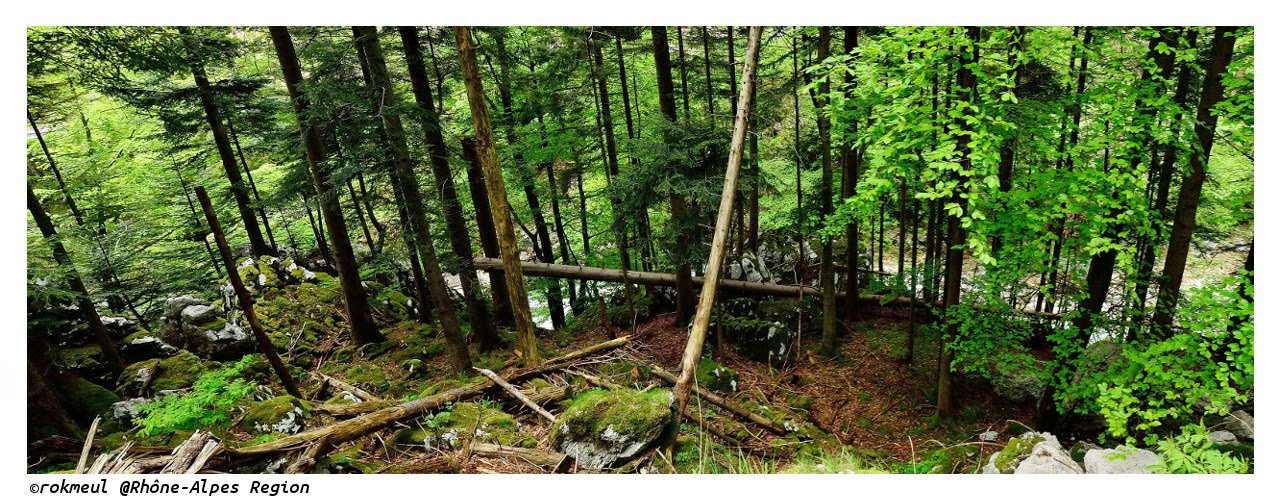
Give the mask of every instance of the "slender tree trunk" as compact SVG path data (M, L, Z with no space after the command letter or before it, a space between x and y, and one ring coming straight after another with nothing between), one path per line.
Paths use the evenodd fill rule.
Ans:
M687 68L684 44L683 31L683 27L676 27L677 32L681 89L684 119L687 123L690 119L690 106L687 76Z
M463 157L468 165L467 173L471 196L475 210L474 215L476 219L477 231L483 254L490 258L501 258L501 253L492 210L490 206L485 180L478 150L478 142L474 139L463 139L462 144ZM515 322L506 283L505 273L500 269L488 270L493 301L495 323L507 326L514 326Z
M386 340L373 321L341 210L336 201L336 196L328 195L333 187L330 183L327 157L320 131L307 117L309 103L307 97L301 93L299 87L302 83L302 71L287 27L273 26L270 31L294 110L301 129L308 162L324 220L330 229L329 236L333 243L333 258L342 288L353 338L360 344L377 343Z
M561 213L559 199L560 195L555 173L555 165L553 160L545 164L550 196L552 205L552 216L553 227L556 234L561 260L567 264L571 261L569 253L570 248ZM567 280L571 311L576 315L582 313L582 307L577 298L574 280ZM550 145L540 110L537 119L542 140L545 147ZM547 252L551 251L548 246Z
M179 27L191 64L191 68L207 123L210 127L217 150L230 185L254 255L275 255L274 248L268 247L255 217L250 199L242 178L225 128L215 101L214 92L206 74L204 66L198 57L199 49L191 31L184 27Z
M522 355L522 363L527 367L542 365L531 318L513 228L506 198L506 191L495 147L494 140L470 31L467 27L453 27L458 49L461 70L466 87L476 135L476 152L484 173L485 182L499 237L500 250Z
M668 42L666 28L654 25L651 29L653 41L653 49L658 86L660 107L664 116L673 123L677 121L676 109L673 93ZM691 250L689 242L689 236L684 230L676 235L676 247L674 252L677 256L678 267L676 273L678 281L677 286L677 303L676 324L686 324L693 317L695 305L695 291L692 284L691 266L688 262ZM672 221L677 221L686 216L686 201L683 195L672 192L670 196L671 216Z
M752 92L750 87L754 85L757 59L762 28L754 25L749 32L748 51L743 69L743 86L739 93L739 101L743 112L736 115L730 147L730 153L709 257L707 272L689 337L683 354L680 373L673 391L674 396L675 414L681 414L685 410L703 347L716 297L717 285L723 266L739 171L742 160L747 126L747 116L752 106ZM667 447L668 454L675 441L673 437Z
M714 119L714 100L713 96L714 90L714 83L712 79L711 68L711 61L710 38L707 27L702 25L701 30L703 46L703 52L705 72L707 111L708 117Z
M1084 31L1081 54L1076 86L1075 100L1072 105L1072 125L1068 141L1068 147L1065 157L1065 166L1068 172L1073 171L1075 160L1075 149L1079 140L1079 131L1082 114L1083 104L1082 100L1088 71L1088 50L1092 44L1093 34L1091 27L1086 27ZM1045 300L1045 312L1053 313L1055 306L1054 300L1059 294L1059 270L1062 247L1065 242L1065 218L1060 218L1057 225L1052 230L1056 237L1056 241L1051 259L1049 282L1051 296Z
M219 259L213 252L212 248L208 240L208 232L200 222L200 214L195 208L188 186L181 172L182 171L176 161L172 163L183 191L184 197L192 215L197 233L193 234L194 238L201 240L206 248L212 266L219 278L223 275Z
M846 251L844 256L846 289L849 296L859 296L859 267L857 217L851 217L849 223L845 224ZM849 143L851 139L847 138L841 149L841 200L857 196L858 178L860 174L860 155L858 149ZM858 45L859 32L857 26L846 26L844 30L843 49L846 54L852 55ZM845 318L850 321L860 321L859 299L845 300ZM858 81L850 74L845 82L845 98L852 98ZM851 132L855 138L858 131L857 125L859 120L856 115L851 121Z
M1177 306L1193 233L1196 226L1196 215L1212 147L1218 118L1212 109L1222 100L1224 92L1223 77L1231 60L1236 38L1235 33L1238 27L1220 26L1215 28L1211 44L1205 82L1198 107L1195 131L1198 148L1190 155L1190 170L1183 178L1163 270L1159 283L1159 290L1154 318L1153 334L1156 339L1166 339L1173 336L1173 317Z
M1007 78L1009 78L1012 87L1010 91L1015 98L1019 97L1018 85L1022 74L1020 70L1022 54L1024 50L1026 27L1016 26L1009 46ZM1012 187L1012 181L1016 136L1010 135L1002 141L1000 151L1000 160L998 168L998 189L1002 194L1010 191ZM993 255L999 255L1004 240L998 234L993 238L991 251Z
M64 199L78 226L84 226L85 224L83 216L74 201L64 180L60 170L57 166L45 141L37 123L34 118L32 113L28 109L27 114L28 121L31 125L40 146L55 176Z
M498 347L499 341L487 308L479 295L478 276L468 263L473 256L470 237L448 163L447 151L438 117L434 109L417 27L401 26L399 30L414 96L421 112L425 139L429 149L432 171L445 213L445 218L454 259L448 266L450 271L459 276L473 332L478 340L480 349L487 351Z
M944 313L950 316L949 312L959 305L964 255L965 237L958 215L947 216L948 227L947 272L944 294ZM955 411L954 395L952 389L951 365L953 357L949 343L958 334L958 324L949 317L939 347L938 377L936 406L938 414L945 418L953 418ZM977 112L971 107L977 105L977 78L970 66L978 63L979 58L978 45L980 38L980 27L971 26L966 28L969 40L968 53L961 56L966 60L957 73L957 80L969 104L963 111L967 118ZM960 171L970 171L972 159L969 143L969 123L963 118L958 118L954 124L960 131L957 141L957 147L960 151ZM967 196L963 196L962 188L956 187L951 202L958 204L962 213L967 209ZM962 186L965 180L957 175Z
M613 128L613 120L606 76L604 68L602 50L598 43L591 42L594 60L594 75L599 98L599 109L598 118L602 120L606 160L606 174L611 178L617 177L619 173L616 140ZM630 270L631 265L627 235L627 224L619 196L611 191L610 200L615 236L623 269Z
M1152 276L1157 248L1169 230L1168 224L1170 216L1168 209L1170 189L1175 163L1179 155L1180 127L1175 127L1175 139L1170 141L1164 148L1162 160L1156 170L1156 184L1152 209L1151 234L1137 257L1139 263L1135 278L1133 306L1135 310L1134 316L1138 317L1130 327L1127 336L1127 341L1136 341L1143 322ZM1171 121L1176 124L1182 122L1184 109L1188 99L1192 63L1184 62L1181 66L1176 84L1174 100L1179 110ZM1181 35L1188 43L1188 48L1194 48L1197 40L1194 31L1189 29Z
M378 251L378 247L374 239L361 208L360 198L356 194L354 186L350 178L348 178L345 183L349 194L352 200L353 206L357 216L357 219L366 238L366 243L369 248L372 255L377 255ZM340 144L335 138L333 144L336 157L340 168L346 168L346 162Z
M362 172L357 172L356 177L359 188L361 203L367 215L368 220L378 234L379 240L378 247L380 248L385 242L386 228L377 220Z
M807 282L807 255L804 247L805 235L804 230L805 216L803 202L802 170L804 161L801 136L800 101L800 76L798 59L799 53L797 38L793 37L792 42L793 82L795 86L793 93L794 123L794 145L796 156L796 170L795 168L797 221L796 231L798 260L797 265L797 277L799 285Z
M287 392L292 396L301 398L302 394L257 317L254 306L255 300L242 281L238 272L229 272L228 276L246 320L266 358ZM195 190L210 228L215 238L225 266L229 268L235 268L235 261L211 202L204 188L198 185Z
M920 204L918 200L913 202L914 208L911 215L912 227L910 290L911 303L909 307L909 320L907 349L904 361L909 364L913 362L916 330L916 300L918 279L917 262L919 235L919 213L921 209ZM851 295L847 300L857 298Z
M247 163L240 144L238 140L238 135L234 127L233 121L229 115L227 121L227 129L241 166L243 169L256 204L258 213L262 221L269 242L273 250L277 247L260 195L252 176L252 172Z
M822 240L821 254L820 287L822 291L822 303L823 309L821 350L824 355L833 356L837 353L836 339L837 315L835 307L834 258L832 243L828 237ZM822 182L820 190L821 206L821 214L824 219L834 211L832 202L834 173L831 150L830 123L824 112L830 85L829 79L824 78L820 83L815 105L818 117L817 121L822 151ZM817 54L818 60L825 60L830 54L830 34L828 26L819 27Z
M426 212L413 164L409 154L406 135L396 108L397 96L391 84L376 27L359 26L354 28L365 53L373 82L380 96L375 108L376 114L380 116L391 146L393 162L401 187L417 251L448 349L454 376L469 375L471 370L470 356L435 252L435 247L426 218Z
M113 375L121 374L124 367L115 344L103 324L90 295L64 246L58 238L57 232L50 218L37 197L31 183L27 181L27 207L43 236L50 244L57 265L65 274L68 286L76 295L79 309L102 352L103 356Z

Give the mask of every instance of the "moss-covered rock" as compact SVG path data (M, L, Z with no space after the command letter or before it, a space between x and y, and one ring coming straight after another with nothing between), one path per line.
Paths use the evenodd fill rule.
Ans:
M389 381L382 367L375 364L359 364L348 369L345 373L345 381L369 390L375 392L386 392L390 387Z
M716 362L709 358L703 357L699 362L696 372L696 380L699 386L705 389L726 392L736 392L738 388L737 386L738 376L737 372Z
M537 439L526 431L512 416L489 404L468 402L455 404L448 408L422 418L419 424L421 432L412 431L396 436L399 443L422 445L429 448L456 449L462 447L468 441L529 448L537 446Z
M125 368L118 379L118 393L136 393L148 377L150 378L149 391L175 390L190 387L200 375L213 368L217 367L219 363L203 361L193 354L184 350L172 357L165 359L151 359L135 363Z
M571 400L555 423L549 438L552 446L574 457L579 466L600 469L628 460L646 449L663 433L671 419L672 393L666 390L653 390L646 392L628 389L616 390L590 390Z
M384 354L399 345L394 341L386 341L378 343L373 343L362 345L359 350L361 356L367 359L374 359Z
M1011 439L1002 450L990 457L986 466L984 466L983 472L989 474L1012 474L1021 462L1029 456L1036 444L1051 439L1056 442L1056 437L1048 433L1040 433L1032 431Z
M239 424L240 429L253 433L272 433L293 434L303 429L306 419L310 416L310 412L305 402L294 397L286 395L259 402L255 402L250 404Z
M796 339L795 329L781 322L724 316L714 317L712 321L723 321L726 340L734 344L737 352L753 360L779 365L783 364L790 355ZM710 325L712 328L719 327L718 323Z
M316 458L315 473L324 474L348 473L373 474L382 464L364 453L358 445L353 445L345 449Z
M59 387L60 398L64 406L72 416L81 421L90 421L95 417L102 414L110 409L112 404L121 401L118 396L105 388L79 377L74 377Z

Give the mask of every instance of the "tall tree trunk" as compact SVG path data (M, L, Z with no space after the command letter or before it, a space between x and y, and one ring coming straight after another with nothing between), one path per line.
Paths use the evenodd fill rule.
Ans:
M364 179L363 172L357 172L356 177L359 190L361 203L364 209L370 224L374 227L374 229L378 234L379 240L378 247L380 248L385 242L386 229L379 221L376 217Z
M666 27L652 26L651 30L660 106L663 115L674 124L677 120L677 113L674 98ZM692 318L695 306L695 291L692 284L691 266L688 262L691 250L687 233L681 231L676 237L676 247L674 252L677 256L678 267L676 273L678 281L677 286L677 301L676 324L686 324ZM686 215L686 201L683 195L673 192L670 196L671 220L679 220Z
M529 166L523 164L523 159L519 152L515 152L514 158L527 203L533 216L536 239L532 241L535 255L538 259L546 263L554 263L555 257L548 227L536 190L536 183ZM505 44L505 32L500 28L493 32L499 65L498 89L503 112L505 118L504 131L508 144L517 144L515 111L510 86L509 69L510 63ZM563 300L558 279L549 279L546 294L546 298L553 329L562 329L566 321Z
M226 175L231 185L231 189L254 254L259 255L276 255L274 248L268 247L255 217L246 187L240 173L229 139L214 98L214 92L206 75L205 68L199 57L199 47L190 30L184 27L179 27L190 62L192 72L198 92L198 96L203 107L206 121L209 126Z
M1190 170L1184 177L1181 186L1163 272L1159 282L1159 290L1154 318L1153 335L1158 339L1165 339L1173 336L1173 320L1178 301L1191 241L1196 224L1196 215L1212 147L1218 118L1212 109L1222 100L1224 91L1223 78L1227 66L1231 61L1238 27L1220 26L1215 28L1210 50L1210 57L1206 71L1205 82L1198 107L1195 130L1198 148L1190 155Z
M606 174L611 178L616 178L619 173L616 139L614 133L610 99L603 61L602 49L598 43L591 42L594 60L594 75L599 98L599 111L598 116L602 121L604 137L606 160ZM630 260L629 247L627 239L627 224L620 198L617 194L611 191L610 199L615 237L619 251L622 268L628 270L632 269Z
M196 230L196 233L193 234L193 238L201 240L206 248L210 263L219 279L223 274L219 259L214 253L207 237L208 233L200 222L200 214L196 209L186 182L176 161L173 161L172 165L179 180L186 201L192 215Z
M468 263L473 256L471 241L448 163L447 150L438 116L435 112L417 27L403 26L398 28L402 42L414 97L419 107L433 175L441 198L452 251L454 257L448 266L450 271L459 276L473 332L477 339L481 350L491 350L499 346L499 339L492 323L488 309L480 297L478 279L475 271Z
M822 240L821 253L820 286L822 290L822 305L823 309L821 350L824 355L833 356L837 353L836 341L837 331L837 316L835 306L834 259L832 243L829 237ZM827 95L830 90L829 78L824 78L820 83L815 105L818 117L817 122L821 145L822 157L822 182L820 190L821 206L821 216L825 219L834 211L832 202L834 174L832 160L830 130L831 124L824 111L827 104ZM818 60L824 60L830 55L830 32L828 27L822 25L819 29L817 56Z
M329 236L333 244L333 258L342 288L353 338L360 344L383 342L385 338L374 324L340 206L329 192L334 188L330 183L326 152L319 128L308 117L309 101L299 88L303 81L301 68L288 29L281 26L272 26L270 31L285 81L302 134L308 163L324 220L330 229Z
M1010 43L1007 63L1008 67L1006 76L1010 81L1011 87L1010 91L1015 98L1019 96L1018 87L1022 71L1020 71L1022 54L1024 50L1026 27L1016 26ZM997 176L999 193L1008 193L1012 187L1012 180L1016 137L1011 134L1003 139L1000 149L1000 159ZM1004 240L997 234L992 241L991 251L993 255L999 255Z
M857 217L850 217L850 222L845 225L846 252L844 256L846 289L849 296L856 297L860 294L858 270L860 266L858 251L859 242L858 237ZM841 200L857 196L858 179L860 174L860 151L850 143L851 139L847 137L845 142L841 147ZM846 54L852 55L858 45L859 32L857 26L846 26L844 30L843 49ZM845 300L845 318L850 321L860 321L859 299ZM845 98L852 98L858 81L850 74L845 82ZM851 121L850 130L854 137L857 137L859 117L855 116Z
M797 279L799 284L807 284L807 254L804 243L805 239L804 227L805 217L803 198L802 170L804 161L801 137L800 92L799 49L797 38L793 36L792 43L793 80L794 136L794 146L796 157L795 173L796 185L796 198L797 220L796 231L798 260L797 265Z
M570 248L561 213L559 200L560 196L558 184L555 174L555 164L553 160L544 165L547 176L552 207L552 216L553 228L556 234L561 260L567 264L571 261L569 253ZM576 315L582 313L582 307L577 298L574 280L567 280L571 311ZM537 119L542 140L544 146L549 147L550 145L541 111L539 110Z
M958 128L957 148L960 152L960 171L970 171L972 162L969 137L970 125L965 118L973 116L976 112L972 107L977 105L977 78L970 66L977 64L979 59L978 45L980 38L980 28L975 26L966 27L969 46L966 54L962 55L964 61L957 73L957 81L965 94L967 103L962 117L955 120L954 126ZM959 305L964 255L964 244L965 236L959 216L952 215L948 217L946 269L947 274L944 292L944 314L949 315ZM946 323L946 329L940 341L939 354L936 412L943 418L954 417L955 407L952 386L951 365L953 357L949 344L958 332L958 324L948 316ZM967 208L967 199L959 185L954 191L951 202L958 204L962 214ZM961 187L965 180L957 173L956 179Z
M1071 112L1072 125L1068 141L1065 159L1065 167L1069 173L1074 170L1075 156L1075 149L1079 139L1079 131L1083 107L1082 101L1088 72L1088 51L1093 41L1093 33L1091 27L1085 27L1084 32L1076 85L1075 99L1072 104ZM1065 241L1065 217L1059 219L1058 223L1052 230L1056 237L1056 241L1052 253L1050 267L1049 285L1051 294L1045 303L1045 312L1053 313L1055 305L1054 300L1059 294L1059 271L1062 248Z
M391 146L393 162L401 188L414 237L415 247L422 264L423 271L448 348L451 363L455 376L470 375L471 367L470 356L435 252L435 247L426 218L426 212L413 163L409 155L407 140L399 115L396 111L397 94L391 84L376 27L360 26L354 28L358 36L357 42L363 46L373 82L381 97L375 104L375 113L380 116Z
M50 218L38 199L30 182L27 181L27 207L43 236L50 244L56 264L65 274L68 286L76 295L77 305L83 317L101 350L104 359L114 375L120 374L124 367L115 344L104 326L89 294L65 247L58 238L57 232Z
M474 215L476 219L477 231L483 254L490 258L500 258L501 254L497 231L489 201L485 180L478 150L478 142L474 139L468 138L462 140L463 156L468 165L467 173L471 196L475 210ZM514 326L515 322L504 271L500 269L488 270L493 301L495 323L507 326Z
M476 135L476 152L482 166L488 195L496 225L501 256L504 264L507 287L511 301L522 356L521 361L527 367L534 367L542 364L532 323L515 236L506 198L506 191L495 147L492 129L469 27L453 27L459 54L460 66L466 88Z
M1151 233L1138 255L1138 268L1135 275L1133 307L1135 311L1134 315L1139 318L1130 327L1127 336L1128 341L1136 341L1144 323L1140 318L1144 317L1154 267L1157 248L1169 230L1168 224L1170 216L1168 205L1170 190L1175 163L1179 155L1180 127L1175 127L1175 138L1165 146L1161 163L1156 169L1156 184L1152 208ZM1184 62L1180 68L1175 90L1174 101L1179 110L1171 121L1176 124L1181 122L1188 98L1192 63ZM1188 29L1181 35L1188 43L1188 49L1194 48L1197 40L1194 30Z

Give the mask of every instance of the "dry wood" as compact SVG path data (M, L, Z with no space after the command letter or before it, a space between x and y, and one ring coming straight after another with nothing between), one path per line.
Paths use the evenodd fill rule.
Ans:
M749 412L724 398L694 385L692 393L706 401L748 420L778 435L785 435L786 430L763 416ZM677 379L674 375L655 365L650 365L651 372L661 380L668 385L674 385Z
M88 455L91 449L92 445L98 426L101 421L101 417L97 416L92 422L88 433L77 465L75 469L75 474L83 474L86 468Z
M180 474L184 473L194 464L204 448L206 443L211 441L213 437L211 433L201 430L197 430L193 435L180 445L173 450L173 459L159 472L162 474Z
M345 390L362 399L362 401L380 401L382 399L344 381L323 374L319 374L324 382L332 385L335 387Z
M480 396L495 385L491 380L486 379L439 394L386 408L327 426L284 437L268 443L237 449L228 449L227 453L232 456L244 456L269 454L297 448L321 438L328 438L331 444L341 443L383 428L395 422L404 420L437 409L447 403L452 403ZM573 352L562 357L563 361L550 363L538 367L517 371L505 378L516 381L547 372L564 369L580 358L621 346L627 342L627 336Z
M519 460L543 467L559 468L566 459L573 459L561 453L541 450L482 443L472 443L471 450L474 454L483 457L498 457Z
M316 460L320 453L327 448L328 438L322 437L307 448L286 470L286 474L305 474L313 471L316 464Z
M716 225L707 266L707 271L690 333L683 354L680 374L674 385L674 404L679 414L684 412L693 384L695 371L700 358L710 321L725 256L725 248L732 219L738 178L744 151L747 121L752 105L756 63L758 57L762 27L753 25L749 30L748 52L745 60L726 174L721 196ZM667 449L674 445L673 438Z
M499 376L490 370L482 368L472 368L491 380L529 408L549 421L555 422L556 417L528 397L517 388L504 380Z
M215 440L209 440L204 446L195 460L190 466L185 473L188 474L195 474L202 470L207 463L218 451L221 444Z

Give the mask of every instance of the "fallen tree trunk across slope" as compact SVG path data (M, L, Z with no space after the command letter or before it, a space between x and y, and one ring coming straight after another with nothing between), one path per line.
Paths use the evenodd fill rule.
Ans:
M573 279L673 287L676 283L676 275L667 273L634 271L625 271L605 268L520 261L524 274L532 276ZM721 279L719 289L746 293L788 297L821 296L821 289L812 286L762 283L737 280ZM473 264L476 269L485 271L502 270L502 261L496 258L474 257ZM1060 314L1019 310L1020 313L1052 320L1061 319ZM887 297L880 295L861 295L859 301L871 303L879 303ZM911 303L911 298L900 296L891 299L887 302L906 306ZM703 277L694 275L693 280L694 285L701 287L704 281ZM836 296L839 300L847 297L846 293L837 290ZM924 305L924 300L915 300L915 304ZM934 302L934 307L942 307L942 302Z

